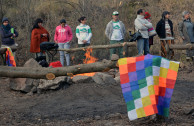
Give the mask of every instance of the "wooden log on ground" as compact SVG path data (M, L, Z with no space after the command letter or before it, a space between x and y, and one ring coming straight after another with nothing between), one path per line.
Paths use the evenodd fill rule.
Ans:
M65 49L58 49L58 51L59 51L74 52L89 49L87 48L98 49L105 49L114 48L126 46L131 47L136 47L136 42L126 42L126 44L121 43L108 45L96 45L90 46L79 48Z
M104 60L101 62L97 62L89 64L84 64L72 66L56 68L39 68L21 67L16 67L0 66L0 77L20 78L25 78L42 79L54 79L55 77L62 76L74 75L84 73L97 72L104 71L108 69L116 68L117 60L113 61L109 60Z
M173 44L169 45L170 50L171 49L182 50L187 50L188 49L193 50L194 48L194 44L190 44L184 45L180 44L174 45L176 44Z

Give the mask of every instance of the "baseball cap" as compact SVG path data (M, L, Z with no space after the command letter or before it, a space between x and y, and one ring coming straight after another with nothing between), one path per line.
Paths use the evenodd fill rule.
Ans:
M114 11L112 15L119 15L118 11Z

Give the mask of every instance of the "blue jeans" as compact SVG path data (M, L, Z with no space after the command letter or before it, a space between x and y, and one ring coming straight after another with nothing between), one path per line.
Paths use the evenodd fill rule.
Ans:
M149 48L149 39L143 38L137 40L138 56L139 55L144 55L142 54L146 55L150 53ZM143 52L144 52L144 53L143 54Z
M59 51L60 55L60 61L63 67L64 65L64 54L66 58L66 65L69 66L70 64L70 57L69 53L63 51ZM58 43L60 49L69 49L70 47L70 46L69 42L65 43Z

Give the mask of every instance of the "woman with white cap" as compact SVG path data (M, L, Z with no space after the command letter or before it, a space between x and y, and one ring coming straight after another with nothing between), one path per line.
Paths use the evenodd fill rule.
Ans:
M182 39L183 39L183 43L186 44L194 44L194 23L191 22L190 13L188 11L184 11L182 14L183 17L183 21L179 23L179 27L177 28L179 28L179 32ZM194 61L194 50L189 50L185 51L187 52L187 57L186 59L188 60L192 58Z

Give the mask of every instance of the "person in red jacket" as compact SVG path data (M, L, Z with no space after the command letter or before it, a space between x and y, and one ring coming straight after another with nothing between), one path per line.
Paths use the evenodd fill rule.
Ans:
M32 53L36 53L35 57L37 58L37 57L41 56L45 56L40 50L40 43L44 42L48 42L49 40L49 34L47 30L42 26L43 21L39 18L35 21L35 23L32 29L31 35L31 39L30 52Z
M66 20L64 19L63 18L60 22L60 25L56 27L54 39L55 43L57 43L58 44L60 49L69 49L70 47L70 43L73 37L72 31L70 27L66 24ZM63 51L59 51L60 55L60 61L63 67L64 65L64 54L65 52L66 61L66 65L69 66L70 64L70 57L69 53Z

